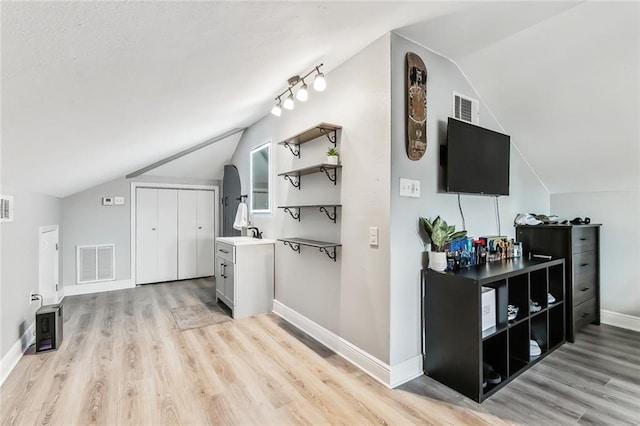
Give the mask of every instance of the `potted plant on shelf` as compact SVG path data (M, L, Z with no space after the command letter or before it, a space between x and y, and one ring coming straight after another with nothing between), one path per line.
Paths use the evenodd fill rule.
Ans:
M327 164L337 165L338 163L338 152L336 148L334 147L330 147L327 152Z
M448 243L459 238L466 237L467 230L455 231L455 225L451 226L447 225L446 221L437 216L433 221L421 216L420 221L431 242L431 250L429 253L429 268L433 270L442 272L446 269L447 263L446 254L443 247Z

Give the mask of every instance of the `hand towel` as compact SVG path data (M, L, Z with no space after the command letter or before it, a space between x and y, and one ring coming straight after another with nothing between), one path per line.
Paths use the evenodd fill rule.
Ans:
M248 211L246 203L242 202L238 205L238 207L234 222L233 228L237 230L242 230L243 227L248 227Z

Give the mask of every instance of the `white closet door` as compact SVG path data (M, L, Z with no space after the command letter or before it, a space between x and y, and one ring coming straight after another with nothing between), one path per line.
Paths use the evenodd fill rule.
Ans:
M171 281L177 279L178 239L178 190L172 189L158 189L158 207L157 211L158 221L158 276L156 281Z
M178 190L178 279L188 279L198 277L197 264L197 208L196 191L190 190Z
M196 190L197 206L197 276L201 277L214 275L214 191Z
M157 199L159 190L150 188L138 188L136 191L136 284L143 284L157 281L158 263L158 226L157 222L158 204Z

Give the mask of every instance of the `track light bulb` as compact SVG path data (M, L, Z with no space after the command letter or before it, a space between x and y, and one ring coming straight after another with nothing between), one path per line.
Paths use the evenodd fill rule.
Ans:
M290 93L285 100L283 104L283 106L285 109L292 110L294 109L294 102L292 94Z
M279 103L278 105L276 105L272 108L271 113L272 114L275 116L280 117L282 112L282 111Z
M314 90L318 91L320 92L325 90L326 88L326 81L324 77L324 74L320 72L319 71L314 80L313 86Z
M307 84L303 82L302 86L299 88L296 94L296 99L302 102L306 102L308 99L308 89Z

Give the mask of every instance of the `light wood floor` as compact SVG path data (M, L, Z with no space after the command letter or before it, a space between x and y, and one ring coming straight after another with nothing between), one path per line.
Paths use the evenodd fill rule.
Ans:
M96 424L111 425L142 424L275 424L509 424L640 424L640 361L639 334L605 326L589 326L575 344L566 344L481 405L459 395L424 375L395 390L389 390L338 356L274 315L266 315L183 331L178 330L170 308L210 302L214 299L213 281L194 280L91 295L65 298L65 339L59 351L43 354L28 353L19 363L0 390L0 416L3 424Z

